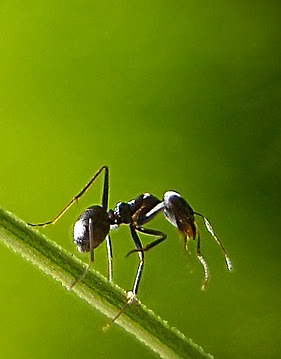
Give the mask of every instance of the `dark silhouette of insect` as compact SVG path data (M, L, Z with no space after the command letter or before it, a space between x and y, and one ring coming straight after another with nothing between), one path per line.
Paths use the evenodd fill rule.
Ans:
M28 225L35 226L44 226L55 223L88 189L100 174L104 171L104 181L102 199L102 204L89 207L83 212L74 224L74 242L80 252L90 252L90 260L84 272L71 284L70 289L84 278L94 260L94 249L98 246L105 240L107 245L108 267L108 278L111 283L113 279L111 238L109 234L111 226L118 226L121 224L128 224L136 248L129 252L127 255L138 252L139 262L132 289L127 292L127 301L124 307L113 320L112 322L116 320L128 304L135 300L138 291L144 264L144 253L157 245L166 239L166 234L154 229L149 229L143 226L154 218L158 213L163 212L165 217L173 226L177 227L184 240L186 248L188 239L197 239L197 256L204 270L204 282L202 288L205 288L209 279L209 272L207 264L201 253L200 232L194 216L199 216L204 222L207 230L219 245L224 255L226 265L228 270L232 269L231 262L227 253L221 242L215 233L208 219L200 213L194 211L186 201L182 198L180 194L174 191L168 191L164 193L162 200L148 193L142 194L128 202L118 202L113 209L108 210L109 174L109 170L107 166L102 166L80 192L50 221L43 223ZM143 246L137 232L157 237L149 243Z

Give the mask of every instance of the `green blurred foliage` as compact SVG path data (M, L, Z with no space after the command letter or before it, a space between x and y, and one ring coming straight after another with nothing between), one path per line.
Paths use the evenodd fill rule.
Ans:
M1 206L32 222L48 220L58 212L83 186L102 164L110 166L110 206L121 200L125 201L148 191L160 197L167 188L179 191L195 209L209 217L231 256L234 267L233 274L226 271L220 250L206 231L202 231L202 251L210 267L212 281L205 292L199 291L204 275L196 258L194 242L190 244L190 255L184 252L182 243L175 230L160 216L148 226L168 232L168 240L147 254L146 266L138 297L148 306L218 358L280 358L281 350L279 342L281 316L280 301L280 158L281 154L280 95L281 91L280 6L278 1L214 2L204 1L190 2L178 0L168 3L157 1L39 1L13 0L0 3L0 130ZM0 334L1 355L6 358L107 358L154 358L154 354L115 325L106 335L101 329L107 320L57 283L5 248L1 246L1 317ZM71 240L71 225L85 207L100 202L102 179L54 226L42 230L57 243L77 254ZM124 258L124 254L134 247L127 228L122 227L113 233L115 281L126 289L130 289L137 264L137 257ZM105 247L96 249L96 268L106 274Z

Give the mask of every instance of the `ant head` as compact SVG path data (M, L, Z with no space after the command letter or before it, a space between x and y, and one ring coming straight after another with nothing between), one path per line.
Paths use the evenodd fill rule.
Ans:
M110 226L108 215L106 211L103 207L99 206L93 206L86 209L84 213L78 218L74 225L74 242L76 245L79 252L86 252L90 251L90 237L93 244L93 248L95 248L102 243L109 232Z
M164 210L164 214L167 220L173 225L178 228L181 234L183 234L184 238L190 238L195 239L196 235L196 228L195 224L194 213L192 209L186 201L182 198L180 194L174 191L166 191L163 197L163 201L165 205Z

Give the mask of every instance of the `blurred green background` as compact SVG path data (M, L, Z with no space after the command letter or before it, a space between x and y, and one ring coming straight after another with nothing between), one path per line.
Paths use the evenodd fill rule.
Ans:
M190 245L190 254L186 253L176 230L160 216L148 226L168 233L168 240L148 253L139 295L141 301L217 358L281 358L280 337L281 308L280 303L280 207L281 151L280 96L281 90L280 3L272 1L227 2L223 1L104 1L12 1L0 3L0 157L0 205L27 221L34 222L49 220L81 189L102 164L110 166L110 207L120 200L127 201L146 191L160 197L168 189L178 190L197 211L208 216L231 256L234 268L232 273L227 272L220 249L202 227L202 252L210 267L211 280L206 291L202 292L203 273L195 254L195 244ZM1 245L0 250L1 294L0 319L0 345L2 358L156 358L155 354L117 326L105 334L101 329L108 320L60 285ZM99 178L94 188L54 226L41 230L52 239L87 262L89 256L77 254L72 241L71 225L85 207L100 202L102 182ZM125 226L112 233L114 256L115 281L125 289L130 289L137 265L137 257L123 257L134 245ZM106 275L105 245L96 250L95 267Z

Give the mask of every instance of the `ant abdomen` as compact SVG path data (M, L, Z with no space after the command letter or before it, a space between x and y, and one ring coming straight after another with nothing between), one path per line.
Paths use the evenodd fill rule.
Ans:
M110 224L108 218L107 212L103 207L95 205L88 208L81 214L75 223L73 231L74 233L74 242L79 252L90 252L91 248L95 248L102 243L109 232L110 228ZM92 241L92 244L89 242Z

